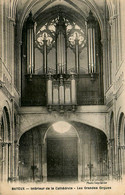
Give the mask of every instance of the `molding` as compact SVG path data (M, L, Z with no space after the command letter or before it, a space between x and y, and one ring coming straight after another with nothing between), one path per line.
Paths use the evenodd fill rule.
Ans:
M5 86L5 82L4 82L0 80L0 89L4 87Z
M16 24L15 19L11 17L8 17L8 20L13 23L14 27Z
M4 62L2 58L0 57L1 62L4 67L6 70L10 77L12 77L8 69L6 64Z
M122 84L119 88L116 93L116 99L118 99L120 95L121 95L124 90L124 85Z
M11 94L8 90L5 85L5 83L0 80L0 88L4 94L10 101L14 100L14 96L12 95Z
M112 107L113 105L113 98L109 101L107 101L106 105L108 108L108 109Z

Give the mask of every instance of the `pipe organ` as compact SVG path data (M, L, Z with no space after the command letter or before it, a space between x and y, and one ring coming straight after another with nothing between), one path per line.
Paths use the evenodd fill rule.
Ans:
M61 12L60 12L58 16L41 27L35 35L34 26L35 22L34 21L31 12L28 18L26 23L27 27L27 69L27 75L33 75L31 80L36 82L37 76L44 79L46 83L45 87L47 104L49 110L56 108L63 110L69 107L73 110L75 110L77 103L77 87L79 86L77 82L78 79L87 78L91 77L91 76L95 75L95 80L98 75L97 71L98 63L97 56L98 52L96 46L97 40L96 21L91 11L90 12L87 18L87 29L85 26L82 28L76 23L65 18ZM35 46L39 49L42 54L42 58L43 62L38 62L43 64L41 76L34 73L35 67L35 61L34 48ZM81 74L79 70L82 70L80 66L81 61L80 60L80 52L84 52L83 47L88 47L88 75L86 72ZM49 51L54 48L53 52L55 52L52 57L56 58L53 65L55 69L51 69L51 62L49 57L48 59ZM68 49L72 50L72 55L74 55L74 61L73 68L69 68L69 64L71 62L70 67L72 67L72 62L73 61L69 62ZM87 38L87 44L85 43ZM34 42L36 44L34 47ZM34 40L34 36L36 39ZM83 94L84 96L84 89ZM84 55L84 53L81 54Z
M75 108L77 104L76 81L76 75L74 72L69 75L69 78L66 79L64 76L65 75L60 74L58 79L54 79L55 75L51 75L51 73L48 73L47 86L47 102L48 108L51 112L52 107L55 108L56 106L60 106L60 110L63 110L65 106L69 106L70 109L75 110Z
M77 105L76 90L76 82L75 73L67 74L67 62L66 57L67 59L66 44L66 28L64 20L61 14L59 17L59 20L56 26L56 75L51 75L51 72L48 73L47 86L47 102L49 110L51 110L52 106L56 106L58 105L60 106L60 110L63 110L64 106L70 105L68 106L72 107L72 110L75 110L75 106ZM78 41L77 39L76 48L76 59L77 74L78 72L79 67L78 58Z

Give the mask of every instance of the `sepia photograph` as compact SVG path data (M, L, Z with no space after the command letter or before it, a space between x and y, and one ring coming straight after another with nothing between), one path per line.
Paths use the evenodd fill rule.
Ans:
M100 194L109 195L125 195L125 0L0 0L0 195L41 195L57 194L88 195Z

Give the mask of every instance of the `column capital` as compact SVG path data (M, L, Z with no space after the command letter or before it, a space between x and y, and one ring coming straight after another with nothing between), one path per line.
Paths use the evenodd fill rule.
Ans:
M52 74L50 70L49 69L47 76L49 80L52 80Z
M118 18L118 14L116 14L110 17L108 23L109 21L110 26L112 26L112 24L116 21L114 20Z
M11 17L8 17L8 20L13 23L14 27L16 24L15 19Z
M74 78L78 75L74 72L69 73L71 74L70 78L72 79L70 80L76 79Z
M101 43L102 45L106 44L107 39L106 38L102 38L104 39L101 39Z
M18 142L16 145L17 150L19 148L20 144Z

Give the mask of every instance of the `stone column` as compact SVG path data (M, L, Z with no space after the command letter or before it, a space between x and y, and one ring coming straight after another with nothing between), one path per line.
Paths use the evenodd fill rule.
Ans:
M81 143L82 147L81 145L82 155L82 181L84 181L85 177L85 151L86 153L85 148L85 143L83 139L84 139L82 136L82 142Z
M78 181L81 182L82 176L82 165L83 167L82 162L82 144L80 143L82 143L79 137L78 139Z
M14 165L13 176L13 180L19 180L19 145L16 140L14 143L14 155L15 153L14 160Z
M3 179L3 143L1 137L0 139L0 181L4 180Z
M8 142L4 142L3 145L3 179L6 183L8 181L9 173L9 161L8 148Z
M42 172L43 182L46 182L47 180L47 146L46 139L44 144L43 142L42 149L42 155L43 153L42 158Z
M2 181L6 182L6 177L4 176L6 176L5 163L5 145L3 141L2 146Z
M3 0L1 0L0 3L0 35L1 39L0 44L0 68L1 66L0 71L0 80L2 80L2 69L3 55L4 54L3 49L4 51L3 42Z
M14 173L13 166L14 166L13 163L14 165L13 154L12 149L13 147L11 143L8 143L7 145L8 149L7 154L8 152L8 181L11 181L13 178L13 171Z
M14 39L15 31L14 33L15 24L15 20L13 18L9 17L8 20L9 18L9 43L8 41L9 49L9 63L11 64L10 68L11 66L11 71L10 69L12 76L12 86L11 84L12 88L12 95L14 95L13 89L14 85L14 76L15 78L14 65L15 65L14 62Z

